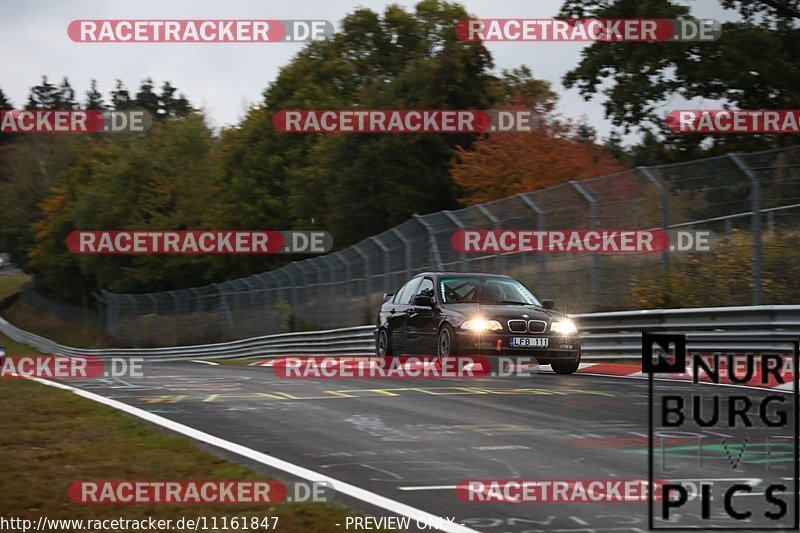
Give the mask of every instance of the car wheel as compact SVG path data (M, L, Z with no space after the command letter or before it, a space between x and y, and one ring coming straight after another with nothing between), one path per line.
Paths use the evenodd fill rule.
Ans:
M458 353L455 334L452 328L448 323L442 326L439 332L437 342L437 356L442 357L454 356Z
M556 374L572 374L578 370L580 362L580 357L573 359L552 361L551 366L553 370Z
M378 334L378 337L376 343L376 355L379 357L383 357L392 356L392 349L391 344L388 333L385 329L381 329Z

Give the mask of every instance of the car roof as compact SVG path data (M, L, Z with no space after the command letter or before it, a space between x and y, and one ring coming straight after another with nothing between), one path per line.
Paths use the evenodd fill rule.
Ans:
M423 272L412 277L424 276L447 277L475 277L498 278L511 279L510 276L497 274L470 272L456 272L436 271L431 272Z

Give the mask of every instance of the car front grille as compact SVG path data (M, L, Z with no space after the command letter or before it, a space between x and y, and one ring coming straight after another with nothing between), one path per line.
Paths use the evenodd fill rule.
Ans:
M508 323L509 330L514 333L523 333L527 332L527 324L525 320L509 320Z
M547 326L546 321L534 320L527 321L516 319L514 320L508 320L508 329L513 333L545 333Z
M544 333L547 327L547 323L545 321L535 320L530 320L528 323L528 333Z

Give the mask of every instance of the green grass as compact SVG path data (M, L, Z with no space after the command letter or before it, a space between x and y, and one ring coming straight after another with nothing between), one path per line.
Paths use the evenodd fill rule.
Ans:
M113 344L101 327L88 325L67 320L53 315L44 314L19 301L2 312L2 316L11 323L22 329L50 339L66 346L85 348L110 348Z
M66 346L89 348L104 348L112 346L111 341L102 328L89 326L39 312L22 302L18 301L7 309L2 312L2 316L11 323L24 330L46 337ZM19 273L0 276L0 300L19 291L23 285L32 279L26 274Z
M21 273L16 273L14 274L0 275L0 300L5 298L19 291L21 287L31 279L27 274Z
M298 532L334 530L352 511L332 504L219 505L213 506L179 505L84 505L72 503L66 488L76 480L200 480L265 479L254 471L204 451L195 442L69 392L22 379L2 378L0 382L0 447L3 451L2 470L0 477L0 516L25 518L34 520L43 515L49 518L98 519L122 517L136 519L148 516L176 520L182 516L251 517L278 516L278 531ZM0 343L5 344L9 355L31 355L34 350L0 335Z

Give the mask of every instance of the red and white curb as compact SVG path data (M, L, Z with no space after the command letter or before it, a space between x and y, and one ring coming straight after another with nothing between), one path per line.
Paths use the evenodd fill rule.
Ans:
M647 374L642 372L640 366L620 363L580 363L577 374L593 375L597 376L642 379L647 379ZM720 376L721 385L763 388L767 388L789 392L793 392L793 374L784 372L785 383L777 383L773 378L765 384L761 382L760 375L756 374L750 381L743 383L737 383L730 381L723 371ZM340 360L359 361L358 368L373 368L378 365L377 360L368 356L345 356ZM662 380L685 381L692 381L693 377L691 370L683 373L657 374L655 379ZM290 355L254 362L250 366L272 367L279 360L294 357L308 357L308 355ZM403 364L404 370L416 370L436 363L432 362L415 362ZM538 372L554 373L550 365L541 365ZM704 379L700 381L711 385L718 384ZM465 368L471 366L466 364ZM338 357L334 355L330 357Z
M638 365L615 363L581 363L577 373L582 374L617 377L647 379L648 375L642 372ZM752 379L744 383L736 383L730 380L724 373L720 372L720 385L766 388L790 392L794 390L793 375L789 373L783 373L785 383L778 383L772 378L766 383L761 382L760 375L754 374ZM657 374L655 379L681 381L693 381L693 375L691 371L681 373ZM548 365L542 365L541 369L546 372L552 372ZM702 378L701 382L711 385L717 384Z

